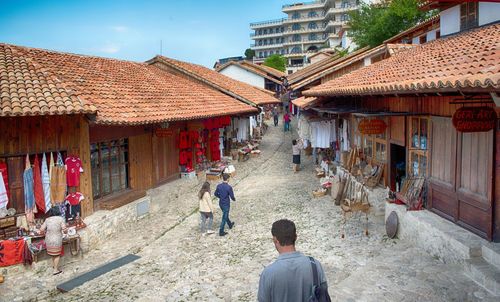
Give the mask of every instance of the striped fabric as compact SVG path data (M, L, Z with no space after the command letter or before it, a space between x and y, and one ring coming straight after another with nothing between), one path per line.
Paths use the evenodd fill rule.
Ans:
M42 181L44 194L45 206L45 212L48 212L52 205L51 206L50 185L50 179L48 167L45 153L44 152L42 159L41 174L42 172Z

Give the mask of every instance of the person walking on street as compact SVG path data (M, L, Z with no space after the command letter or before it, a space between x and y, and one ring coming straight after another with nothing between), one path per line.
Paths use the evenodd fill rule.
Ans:
M201 235L207 235L215 233L212 229L213 218L214 208L211 197L210 184L209 182L205 182L200 190L198 194L199 201L200 223ZM208 219L208 224L207 222Z
M284 116L284 129L285 133L286 131L290 131L290 124L291 118L288 112L286 112Z
M295 250L295 243L297 238L295 225L291 220L283 219L274 222L271 229L274 244L279 256L275 262L267 266L263 271L260 276L258 292L258 302L284 301L291 302L314 301L331 301L328 293L327 280L320 262L311 257L308 257Z
M274 120L274 125L275 127L278 126L279 117L278 112L277 106L274 106L272 110L272 112Z
M229 218L230 204L230 200L236 201L234 194L233 189L228 183L230 176L229 174L223 174L223 182L217 186L216 190L214 195L219 198L219 205L223 213L220 227L219 231L219 235L222 236L228 235L224 230L226 222L230 230L234 227L234 222L231 222Z
M298 172L300 168L301 158L301 151L303 148L303 143L301 139L297 140L293 140L292 143L293 166L293 168L294 172Z

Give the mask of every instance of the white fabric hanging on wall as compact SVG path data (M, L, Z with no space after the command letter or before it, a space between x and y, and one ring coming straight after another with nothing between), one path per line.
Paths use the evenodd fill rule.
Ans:
M238 125L237 140L240 142L248 140L249 126L249 119L247 118L241 118L238 120L237 127Z

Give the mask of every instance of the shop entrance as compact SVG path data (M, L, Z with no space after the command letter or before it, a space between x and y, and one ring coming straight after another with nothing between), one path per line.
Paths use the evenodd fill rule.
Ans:
M390 182L391 190L396 191L400 191L403 180L406 178L406 151L405 147L395 144L390 144L390 150L391 154L390 165L391 177Z

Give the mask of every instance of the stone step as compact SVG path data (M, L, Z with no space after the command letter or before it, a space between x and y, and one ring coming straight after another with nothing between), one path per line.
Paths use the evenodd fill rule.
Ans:
M478 284L490 292L492 295L500 297L500 269L494 266L487 262L481 257L474 257L476 258L469 259L465 261L465 274Z
M482 245L482 257L489 263L493 265L500 270L500 243L497 243L489 242L487 243Z

